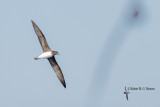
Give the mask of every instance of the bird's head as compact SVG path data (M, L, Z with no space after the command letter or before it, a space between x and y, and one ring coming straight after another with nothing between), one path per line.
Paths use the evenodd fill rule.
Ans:
M59 55L59 52L57 51L52 51L52 54L55 55Z

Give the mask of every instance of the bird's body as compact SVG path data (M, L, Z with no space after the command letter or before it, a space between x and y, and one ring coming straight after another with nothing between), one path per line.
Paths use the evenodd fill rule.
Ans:
M38 60L36 59L41 59L45 58L49 60L47 61L49 61L57 76L60 81L65 88L66 88L66 85L62 71L57 62L55 58L55 54L56 55L60 54L56 51L52 51L49 46L45 38L45 37L41 31L36 24L32 21L33 29L34 27L35 33L36 33L40 43L43 50L43 53L40 55L34 58L34 59Z
M47 51L49 52L44 52L40 55L34 58L34 59L38 60L36 59L45 59L53 57L55 55L60 54L56 51Z
M39 59L43 59L46 58L44 59L52 57L53 55L50 50L49 52L45 52L38 56L33 59L37 59L35 60Z

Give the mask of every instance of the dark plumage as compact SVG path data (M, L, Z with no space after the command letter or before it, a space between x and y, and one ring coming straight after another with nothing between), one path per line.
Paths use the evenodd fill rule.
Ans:
M38 37L40 43L43 50L43 52L50 52L51 50L51 53L53 56L49 58L47 58L55 72L58 78L64 87L66 88L66 85L64 77L60 67L59 66L54 56L55 55L59 53L55 51L52 51L48 45L47 41L46 41L45 37L42 32L38 27L33 21L31 21L34 29ZM35 59L37 60L39 58L36 57Z

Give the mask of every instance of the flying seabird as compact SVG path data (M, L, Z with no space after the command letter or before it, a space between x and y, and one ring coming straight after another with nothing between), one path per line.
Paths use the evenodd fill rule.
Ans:
M36 34L37 34L39 41L43 50L43 53L40 55L34 58L36 60L44 58L47 58L55 72L58 78L64 87L66 88L66 85L63 74L61 70L61 69L56 61L55 57L54 56L54 55L58 55L59 53L56 51L52 51L49 46L45 38L45 37L42 32L39 28L34 22L34 21L31 20L32 24Z
M125 86L125 90L124 94L126 94L126 98L128 101L128 94L131 92L127 92L127 90Z

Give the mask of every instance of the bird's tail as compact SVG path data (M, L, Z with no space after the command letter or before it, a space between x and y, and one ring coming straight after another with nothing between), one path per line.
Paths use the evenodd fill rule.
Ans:
M37 60L40 58L36 57L33 59Z

